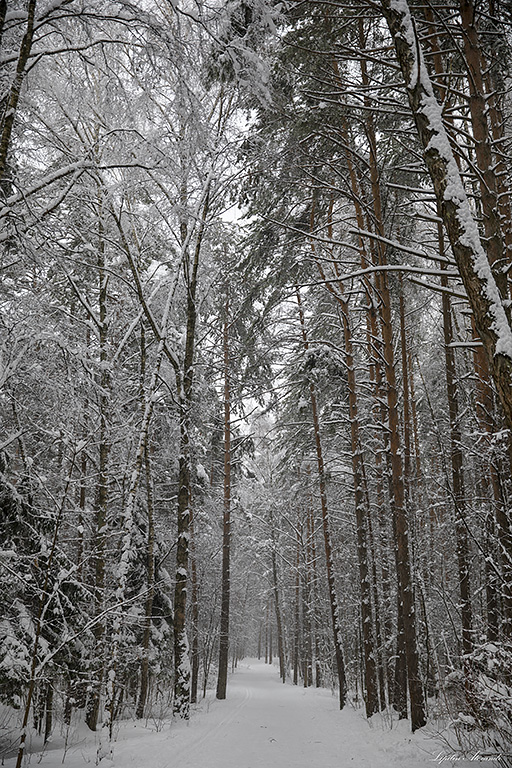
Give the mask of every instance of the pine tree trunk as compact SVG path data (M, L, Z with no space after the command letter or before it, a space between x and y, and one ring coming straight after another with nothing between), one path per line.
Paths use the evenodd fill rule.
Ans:
M479 200L481 205L487 257L491 266L493 276L502 298L508 298L508 280L506 268L511 263L506 260L501 229L500 212L491 137L488 121L489 112L485 90L483 73L488 69L484 59L483 48L475 22L475 14L476 8L473 0L460 0L459 5L463 34L462 39L466 65L468 70L469 98L469 107L473 132L474 149L478 171Z
M373 603L375 611L375 635L376 645L375 649L378 680L379 705L381 710L386 710L386 689L385 672L387 669L387 660L383 644L381 618L381 609L378 588L378 584L376 562L376 552L371 515L368 501L367 501L369 513L367 518L368 526L368 546L369 559L371 566L371 579L372 585Z
M370 281L366 280L365 285L368 296L367 333L368 354L370 362L370 379L374 385L374 407L377 423L380 415L383 427L375 437L375 451L377 498L377 508L383 513L385 508L382 472L382 451L389 443L385 425L387 420L383 404L381 359L382 351L377 347L381 345L376 307L379 302ZM348 167L351 191L358 227L362 230L366 230L362 201L361 187L350 150L350 137L346 119L342 118L340 125L342 137L345 143L345 157ZM361 237L359 242L362 268L367 268L369 263L364 241ZM386 637L391 638L391 613L387 604L384 626ZM332 65L337 85L341 92L344 90L337 62L333 60ZM374 128L370 117L367 119L367 135L373 148ZM361 72L363 85L368 86L368 78L365 62L361 60ZM361 50L365 47L363 23L360 19L359 31ZM389 692L391 693L392 686L390 666L386 665ZM386 586L388 579L385 584L383 580L385 599L389 599L390 591ZM363 641L366 656L371 645L368 637L367 642ZM376 155L372 152L372 169L376 167ZM376 183L378 192L378 180L373 174L374 192ZM382 569L387 572L384 554ZM364 547L359 549L360 557L364 554ZM373 662L368 671L371 676ZM357 459L353 450L353 461ZM354 436L352 436L352 445L354 446ZM376 651L372 650L370 659ZM363 597L362 605L367 602ZM358 531L362 530L358 522ZM363 629L366 621L363 617ZM356 500L356 512L358 507Z
M343 322L345 353L348 381L349 415L351 430L351 449L357 532L357 544L361 597L361 612L364 670L366 716L370 717L377 712L379 708L377 684L376 653L373 635L373 625L368 546L368 522L369 510L365 501L362 459L362 451L360 442L355 375L355 364L352 347L352 339L348 313L348 306L345 302L341 309Z
M408 678L407 671L407 654L403 615L403 605L399 597L397 610L396 658L394 672L394 680L392 700L394 709L398 712L399 719L406 719L408 715L407 700L407 682Z
M469 654L472 649L472 616L470 574L470 554L466 520L467 514L465 499L462 448L461 442L462 438L460 428L454 351L452 346L453 336L451 310L449 294L445 290L442 294L443 327L444 335L446 380L450 428L450 451L455 521L456 546L458 566L462 629L462 648L464 654ZM444 255L444 242L442 225L438 224L438 230L440 255ZM448 279L442 276L441 285L448 288ZM441 269L445 268L442 262Z
M303 575L302 605L303 625L303 633L302 642L304 650L303 667L303 673L304 687L306 688L312 685L313 681L313 649L312 626L311 616L312 610L312 600L310 556L311 549L309 541L311 535L310 520L310 510L306 510L306 540L304 550L305 561Z
M489 476L482 480L486 485L490 477L495 519L495 525L490 512L486 517L485 536L489 549L497 539L499 550L498 563L500 563L503 579L501 591L503 618L502 628L504 636L508 638L512 637L512 534L510 522L506 513L506 506L500 480L500 474L496 466L495 459L491 454L492 448L492 437L495 430L493 415L495 408L487 361L482 347L478 346L474 350L474 362L476 382L476 413L480 429L483 435L489 466ZM486 560L486 588L488 615L488 627L489 639L496 639L497 627L499 623L499 614L498 599L495 593L498 589L496 568L490 561L491 554L489 551Z
M400 605L403 623L408 685L411 710L411 726L413 731L426 724L424 695L420 672L416 625L413 587L410 562L408 517L406 503L399 423L397 389L394 358L394 345L390 295L386 271L376 272L376 289L380 299L380 314L383 346L384 370L387 385L386 392L388 415L388 426L391 472L391 502L395 543L395 557ZM376 137L371 111L366 119L366 133L369 144L369 160L374 220L377 233L382 239L385 235L380 191L380 179L378 166ZM376 244L378 257L376 266L386 266L386 258L382 240ZM362 67L365 73L364 61Z
M317 258L314 242L312 242L312 250L321 276L327 288L334 296L337 301L341 317L341 324L343 331L345 360L347 373L349 417L351 432L351 454L354 489L357 537L357 548L360 580L362 637L363 643L365 704L367 717L370 717L379 710L377 683L376 654L374 639L368 548L368 526L369 506L365 492L364 468L359 433L359 424L354 356L348 302L345 297L343 284L341 279L337 284L327 280L321 260ZM332 196L328 217L328 237L333 240L332 215ZM335 261L332 268L338 278L341 274L341 267ZM312 232L314 212L312 207L310 227Z
M311 498L311 504L308 510L310 537L309 535L311 555L309 561L311 564L311 586L313 613L311 623L312 630L314 637L315 682L315 687L318 688L322 687L323 681L320 654L320 645L319 641L320 629L320 619L318 609L319 604L318 585L316 542L316 527Z
M299 663L300 641L301 628L300 623L300 604L301 600L300 577L300 550L301 540L299 527L297 525L296 538L295 580L294 591L294 633L293 656L293 684L298 686L299 672Z
M219 665L216 697L221 700L226 698L229 646L230 579L231 512L231 397L229 343L229 293L226 297L223 337L224 406L224 474L223 497L223 535L222 558L221 605L219 648Z
M313 556L312 529L312 524L311 520L312 512L309 504L306 509L306 538L304 552L304 574L303 607L304 644L305 648L304 675L304 687L308 687L313 685L313 679L314 617L313 613L314 607L314 583L313 585L314 572L312 560Z
M442 109L435 97L421 48L407 3L397 3L393 0L380 0L380 6L390 31L404 79L412 113L424 152L424 158L429 172L456 263L463 282L474 317L477 331L485 349L491 374L502 405L508 427L512 430L512 331L510 327L509 307L502 303L506 296L500 293L502 281L497 284L489 262L497 266L504 263L504 254L497 252L501 238L492 232L492 247L489 254L480 241L479 230L471 209L443 121Z
M320 429L320 425L315 388L312 382L309 387L313 427L317 461L317 466L322 518L322 525L328 585L336 663L337 676L338 680L340 709L346 704L347 689L339 610L336 592L332 543L328 508L327 491ZM306 332L304 316L301 303L300 294L297 288L296 291L303 342L305 350L309 348Z
M283 626L280 603L279 584L277 562L277 540L272 510L270 510L271 540L272 538L271 555L272 581L276 621L280 675L283 683L286 683L286 668L285 647Z

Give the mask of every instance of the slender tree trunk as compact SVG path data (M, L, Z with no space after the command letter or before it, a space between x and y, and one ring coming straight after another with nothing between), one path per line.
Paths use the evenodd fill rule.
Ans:
M95 616L99 616L103 613L105 597L105 577L106 565L105 561L107 534L108 508L108 483L109 439L108 421L110 394L110 383L108 344L108 294L109 276L106 266L104 237L102 220L103 210L101 190L99 193L98 215L99 219L98 258L99 304L99 349L100 365L99 382L100 386L99 403L99 455L96 500L95 529L93 543L93 559L95 572L94 589ZM102 618L94 624L94 636L95 642L92 669L93 678L86 713L86 723L92 731L96 730L99 715L101 690L103 681L105 656L104 639L106 629L105 620Z
M269 617L268 602L266 602L265 609L265 664L269 664Z
M148 525L146 557L146 577L147 591L144 610L143 630L141 648L142 652L139 691L136 713L137 718L143 718L149 685L149 653L154 593L155 567L154 558L155 534L152 479L150 453L150 448L147 444L144 451L144 461ZM141 322L140 335L140 348L141 352L140 367L140 380L139 393L141 410L144 418L146 400L145 395L145 379L147 364L147 355L145 329Z
M187 313L185 345L182 375L177 381L180 430L180 453L179 458L176 575L174 601L174 690L173 713L182 719L189 719L190 701L191 673L188 641L186 629L186 612L190 526L191 477L190 460L190 430L191 424L190 411L192 406L197 312L196 300L199 262L203 235L209 208L209 192L207 188L193 256L192 264L189 264L188 255L184 254L184 264L187 286ZM185 250L188 236L186 230L182 229L182 237Z
M45 719L44 742L46 744L51 736L53 719L53 706L54 690L53 683L50 681L47 686L46 692L45 703Z
M299 527L297 525L296 538L295 580L294 593L294 634L293 657L293 684L297 686L299 677L299 661L301 628L300 623L301 582L300 575L300 561L301 539Z
M230 579L231 516L231 397L230 370L229 316L230 310L229 293L226 294L223 336L224 407L224 461L223 526L221 609L219 648L219 666L216 698L225 700L226 696L229 650Z
M149 654L155 585L155 530L152 476L150 454L150 448L146 445L145 456L145 469L146 491L148 521L146 578L147 590L144 611L144 618L142 642L142 652L140 682L139 694L136 714L137 718L143 718L149 690Z
M191 664L191 703L197 703L199 665L200 660L199 655L199 587L197 569L196 544L193 506L191 506L190 533L190 560L191 582L192 635Z
M310 533L309 538L310 543L311 583L312 603L313 609L311 619L311 625L314 636L315 683L315 687L320 688L323 683L320 653L320 645L319 641L320 629L320 619L318 609L319 603L316 546L316 528L312 500L308 510L309 528Z
M303 554L305 561L303 575L302 607L303 619L303 636L304 658L303 674L304 678L304 687L308 687L312 685L313 681L313 665L312 610L312 596L311 569L310 560L311 554L310 538L311 534L310 517L310 509L306 510L306 540Z
M396 648L392 698L393 706L398 713L400 719L406 719L408 715L407 698L407 682L408 678L407 671L407 663L406 642L403 615L403 605L399 597L397 607L397 623Z
M373 602L375 610L375 632L376 646L375 650L378 678L379 700L379 705L381 710L386 709L386 692L385 671L387 668L387 660L383 643L381 619L381 610L378 586L375 543L373 533L371 514L368 514L368 533L369 555L371 566L371 575L373 598Z
M283 683L286 683L286 667L285 648L283 627L280 603L279 584L277 562L277 541L273 516L272 510L270 510L271 537L272 539L271 555L272 577L272 581L276 621L280 675Z
M451 310L449 294L444 290L442 297L443 325L444 335L446 380L450 427L450 451L455 521L456 545L458 565L462 628L462 648L464 654L469 654L472 649L472 616L470 574L470 554L466 520L467 516L464 482L462 448L462 438L460 428L458 406L456 374L454 351L452 346L453 336ZM439 245L440 253L444 255L444 240L442 228L442 224L438 224ZM444 288L448 286L448 278L442 277L441 284Z
M366 502L363 459L359 434L359 422L354 358L348 302L345 297L343 284L341 280L336 284L326 279L321 260L317 258L315 246L312 241L312 249L321 276L325 281L325 285L336 298L341 316L341 324L343 331L345 360L347 373L349 414L351 433L351 450L357 534L357 546L361 595L361 614L363 647L366 715L370 717L377 712L379 708L377 686L376 653L374 641L370 577L368 562L367 522L369 514L369 507ZM328 237L333 240L332 215L333 198L329 208ZM336 276L340 277L342 268L332 259ZM314 212L312 208L310 228L312 232Z
M122 641L123 612L121 607L125 601L128 578L134 557L134 534L137 524L137 503L144 458L148 451L148 435L155 402L154 396L159 384L159 373L164 353L162 340L160 341L148 389L145 398L145 405L139 432L137 444L122 521L122 533L121 556L116 575L116 590L115 595L118 608L113 623L109 658L105 707L106 717L102 727L108 731L108 738L111 743L116 709L117 664ZM100 743L98 753L100 759L108 754L105 750L105 746ZM166 312L170 310L170 300L168 300Z
M390 295L387 276L385 271L376 273L376 287L380 300L380 314L382 333L384 368L387 386L386 390L391 471L391 497L396 567L404 633L408 684L411 709L411 726L413 731L426 724L424 696L420 670L409 546L409 529L405 493L399 422L397 389L394 358L394 345ZM366 123L366 134L369 146L369 160L374 220L377 233L382 239L385 235L381 199L376 136L371 112L368 112ZM386 257L382 240L377 242L378 266L386 266ZM361 61L363 83L368 81L365 62Z
M387 427L387 416L383 398L382 375L382 340L379 333L377 308L380 298L368 279L365 284L368 297L367 332L367 343L370 362L370 378L374 386L374 408L377 423L381 419L382 427L380 432L375 434L375 452L377 505L383 522L385 506L383 485L382 456L383 451L389 452L389 441ZM361 187L349 147L351 143L347 121L342 117L341 124L341 134L345 144L345 157L349 172L349 177L357 224L361 230L366 230L362 199ZM382 561L383 577L383 586L385 598L385 615L384 628L386 637L391 638L392 631L389 598L389 579L384 577L387 573L386 557L384 552ZM370 160L372 171L372 183L373 191L380 195L376 170L376 153L372 151ZM361 266L364 270L369 263L364 240L360 237L359 242L361 261ZM342 92L343 86L337 62L333 60L333 69L337 85ZM369 116L367 123L367 132L371 147L373 147L374 135L373 124ZM368 87L368 77L364 61L361 61L361 71L363 84ZM365 47L363 24L361 19L359 32L361 49ZM392 683L390 666L386 665L389 692L391 693ZM367 99L367 106L370 107L370 103Z
M328 508L327 491L318 411L315 386L312 382L309 388L316 453L322 517L322 524L331 614L336 660L336 665L339 688L339 694L340 710L346 704L347 689L339 610L336 592L333 557L333 552ZM306 333L305 322L299 290L296 290L301 328L304 347L307 351L309 347Z
M273 622L271 613L271 609L269 607L269 664L272 665L273 663Z

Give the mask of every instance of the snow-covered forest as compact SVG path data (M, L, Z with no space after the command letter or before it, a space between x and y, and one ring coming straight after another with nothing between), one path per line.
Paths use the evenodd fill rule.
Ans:
M512 767L512 43L512 11L506 0L144 0L0 0L0 414L0 753L19 768L56 733L79 723L97 739L96 761L109 760L120 722L189 720L206 695L230 700L230 674L249 656L276 667L285 687L329 689L340 710L355 708L367 719L385 718L391 730L402 719L415 737L434 723L457 759L477 753Z

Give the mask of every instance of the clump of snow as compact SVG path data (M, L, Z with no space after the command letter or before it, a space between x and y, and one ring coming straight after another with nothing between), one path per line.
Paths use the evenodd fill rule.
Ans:
M209 478L207 473L204 467L201 463L198 463L196 467L196 472L198 480L199 480L205 483L209 483Z

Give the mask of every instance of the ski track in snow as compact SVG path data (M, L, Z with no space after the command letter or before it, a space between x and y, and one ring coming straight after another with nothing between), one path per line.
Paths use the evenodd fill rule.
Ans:
M413 735L408 721L394 722L392 729L384 716L375 716L369 724L361 712L348 705L340 712L337 698L328 690L281 684L276 668L257 660L244 660L228 681L228 698L224 701L215 700L213 693L193 707L190 722L166 722L159 732L145 726L145 721L126 721L120 724L113 750L113 760L102 760L99 768L351 768L394 768L425 768L441 764L468 768L475 765L475 761L457 759L435 741L428 727ZM81 730L75 734L75 744L68 747L64 765L68 768L95 766L97 743L96 735ZM62 766L63 751L57 737L43 757L36 753L27 756L27 764L49 768ZM12 759L5 762L6 768L13 768L16 762Z

